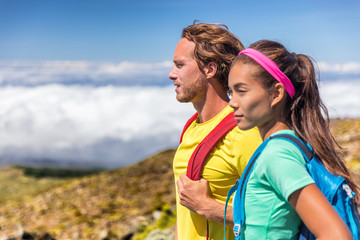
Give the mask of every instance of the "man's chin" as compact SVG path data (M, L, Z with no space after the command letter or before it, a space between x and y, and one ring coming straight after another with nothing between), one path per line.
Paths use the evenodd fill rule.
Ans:
M186 98L184 98L180 96L176 96L177 101L182 103L186 103L190 102L190 100Z

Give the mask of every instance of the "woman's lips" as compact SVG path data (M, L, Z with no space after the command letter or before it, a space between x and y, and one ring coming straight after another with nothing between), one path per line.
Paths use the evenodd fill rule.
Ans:
M241 115L234 115L235 120L238 121L240 120L245 116Z

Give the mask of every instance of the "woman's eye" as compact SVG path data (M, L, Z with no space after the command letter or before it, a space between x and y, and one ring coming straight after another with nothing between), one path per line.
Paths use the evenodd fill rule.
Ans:
M236 92L239 93L245 93L247 91L243 89L237 89Z
M231 97L232 97L233 92L231 91L233 90L228 90L227 93L228 96Z

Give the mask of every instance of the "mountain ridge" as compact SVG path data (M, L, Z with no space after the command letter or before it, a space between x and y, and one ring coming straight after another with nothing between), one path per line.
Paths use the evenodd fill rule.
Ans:
M0 220L1 232L0 237L4 236L9 238L21 232L30 232L34 235L39 236L51 235L56 239L123 239L127 236L136 234L140 229L154 221L154 213L164 211L171 215L175 209L175 193L172 169L172 160L175 150L167 150L150 157L136 164L120 169L103 172L90 176L84 177L67 182L33 198L15 203L10 202L0 207L1 216Z

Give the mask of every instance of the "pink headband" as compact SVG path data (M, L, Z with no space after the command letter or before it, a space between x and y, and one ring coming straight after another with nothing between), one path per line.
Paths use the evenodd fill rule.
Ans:
M251 48L247 48L239 53L238 55L243 54L251 58L259 64L279 82L283 84L285 89L292 99L295 93L295 90L293 85L289 79L278 67L275 62L274 62L269 58L260 52L256 50Z

